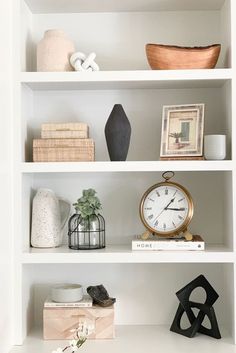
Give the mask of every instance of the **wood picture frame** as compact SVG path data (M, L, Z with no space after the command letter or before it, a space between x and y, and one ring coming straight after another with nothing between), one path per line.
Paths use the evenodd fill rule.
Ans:
M187 104L185 105L175 105L163 106L162 126L161 145L160 157L198 157L203 155L203 144L204 122L204 118L205 104Z

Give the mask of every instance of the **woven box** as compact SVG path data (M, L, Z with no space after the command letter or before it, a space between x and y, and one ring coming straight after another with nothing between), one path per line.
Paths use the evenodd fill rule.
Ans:
M41 125L41 138L45 138L47 139L56 138L54 139L61 138L75 138L79 139L88 138L89 136L89 129L87 124L83 123L45 123Z
M78 328L79 324L86 322L88 325L92 325L94 328L94 332L91 333L88 338L91 339L111 339L115 337L114 332L114 306L103 308L98 306L94 306L90 308L44 308L43 315L44 339L73 339L74 334L71 330Z
M33 142L33 162L65 162L88 161L94 161L95 150L94 145L94 141L91 139L34 139Z
M41 134L41 138L44 139L68 139L66 138L73 139L75 138L80 139L87 139L88 137L88 131L79 130L71 131L67 130L63 131L54 131L52 130L44 131L42 129Z
M83 131L88 129L88 125L86 123L78 122L76 123L43 123L41 126L41 130L44 131Z

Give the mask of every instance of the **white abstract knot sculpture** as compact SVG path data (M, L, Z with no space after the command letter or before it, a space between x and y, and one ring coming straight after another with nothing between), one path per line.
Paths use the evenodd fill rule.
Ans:
M76 71L99 71L99 67L94 60L95 60L96 56L96 54L94 53L90 53L87 57L84 53L80 52L75 52L70 58L70 62Z

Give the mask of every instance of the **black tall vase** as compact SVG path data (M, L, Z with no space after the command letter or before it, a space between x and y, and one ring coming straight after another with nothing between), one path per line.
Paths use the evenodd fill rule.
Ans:
M115 104L105 126L105 134L107 145L108 150L111 161L125 161L127 157L128 152L130 143L131 131L131 125L121 104Z

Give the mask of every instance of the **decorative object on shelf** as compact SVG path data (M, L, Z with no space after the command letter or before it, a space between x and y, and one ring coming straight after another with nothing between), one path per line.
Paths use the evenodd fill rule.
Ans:
M169 45L153 44L146 44L146 53L149 64L153 70L159 70L198 69L212 69L215 67L219 57L221 49L221 44L215 44L203 47L185 47Z
M205 243L201 236L197 235L193 235L193 239L191 241L187 241L184 237L167 238L159 238L152 234L147 237L149 238L145 240L139 236L132 240L132 250L143 251L174 251L179 250L200 251L205 249Z
M95 305L89 308L44 308L43 311L43 323L44 339L48 340L52 339L73 339L73 331L81 325L85 324L94 329L89 332L87 339L112 339L115 337L114 322L114 306L111 306L103 308Z
M210 160L224 160L226 157L226 135L205 135L204 138L204 153L205 159Z
M67 283L69 284L58 284L53 286L51 290L51 295L52 301L59 303L63 303L64 302L69 303L78 302L83 299L83 289L81 285L79 284L71 284Z
M217 339L220 339L221 337L213 305L215 303L219 296L211 285L202 274L195 279L176 293L176 295L180 303L178 308L173 322L170 329L172 331L185 336L191 338L195 336L197 332L204 334ZM201 304L196 302L190 301L190 296L194 289L198 288L199 287L204 289L206 293L206 298L205 303ZM186 329L181 329L181 319L184 313L186 314L191 326ZM204 318L207 316L211 324L211 328L206 328L203 324ZM199 311L196 317L193 308L197 308Z
M70 58L70 62L75 71L99 71L99 67L95 61L96 55L95 53L90 53L87 57L84 53L80 52L74 52Z
M174 237L182 234L188 240L192 240L192 234L187 229L188 226L192 219L194 211L193 201L189 192L182 185L169 181L174 176L174 172L169 172L167 171L161 175L165 180L150 187L144 194L141 200L139 209L140 217L144 225L149 232L144 232L143 240L149 239L150 234L152 234L163 237Z
M93 139L76 139L78 138L70 139L33 139L33 162L75 162L94 161L95 157L95 147Z
M105 134L107 145L108 150L111 161L125 161L127 157L128 152L130 143L131 131L131 126L126 114L121 104L115 104L105 126Z
M81 324L76 328L73 331L73 340L69 341L68 345L63 348L63 349L59 347L58 349L51 352L53 353L61 353L65 352L69 350L72 353L76 352L86 341L88 336L93 330L94 328L89 325L86 324L86 322Z
M89 128L87 124L86 123L78 122L73 122L69 123L43 123L41 126L41 138L44 139L74 139L72 138L79 139L88 139L89 137Z
M96 304L102 307L108 307L112 305L116 302L116 299L114 298L109 297L109 295L107 291L103 285L98 285L96 286L89 286L87 289L87 293L92 297L94 304Z
M37 50L37 71L50 72L73 71L72 67L69 60L73 52L75 52L75 48L74 44L66 35L63 30L54 29L52 30L47 30L44 35L44 38L38 43Z
M49 189L40 188L37 192L33 200L32 211L31 243L33 247L45 248L49 248L56 247L60 246L62 242L62 231L69 216L71 207L69 202L63 199L59 199L53 191Z
M82 299L80 301L72 302L56 302L52 300L51 295L47 297L44 303L44 308L59 308L57 307L64 308L69 308L82 307L86 308L88 307L92 307L93 303L92 298L88 295L83 295Z
M161 143L161 148L160 157L175 157L202 157L203 153L203 142L204 120L204 104L194 104L190 105L163 106L162 128Z
M100 249L105 248L105 221L99 212L102 209L100 201L96 195L96 191L92 189L83 190L83 195L77 201L73 206L75 207L77 213L71 216L69 220L68 226L69 248L76 250L81 250Z

